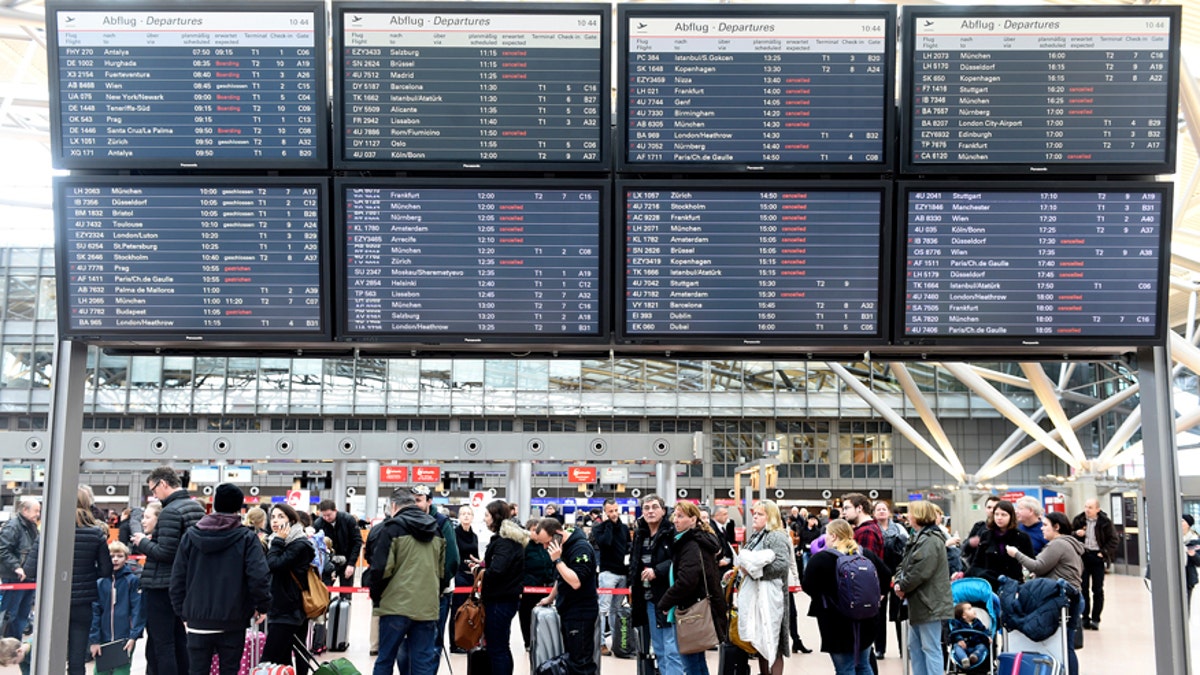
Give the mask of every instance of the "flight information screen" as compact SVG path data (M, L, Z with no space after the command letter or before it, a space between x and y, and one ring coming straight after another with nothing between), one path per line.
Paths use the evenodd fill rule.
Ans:
M301 2L283 9L254 9L254 5L225 10L191 10L179 5L127 5L106 9L99 6L50 5L51 33L52 140L56 165L65 168L323 168L327 165L324 6Z
M649 8L635 7L622 12L623 66L624 162L633 169L654 165L724 166L812 165L816 167L883 165L888 158L888 137L893 81L894 8L880 8L871 13L845 16L713 15L645 15Z
M1169 172L1174 165L1179 19L1178 7L1148 7L1136 12L1110 12L1106 15L1078 12L1024 16L978 13L946 16L915 8L908 18L911 67L906 71L909 123L905 164L916 171L944 164L961 171L964 166L1007 166L1022 173L1049 170L1092 173L1100 166L1137 173Z
M718 189L712 186L624 185L623 189L624 271L623 287L624 333L625 338L683 339L705 336L740 342L804 336L813 338L851 336L870 338L880 335L880 284L885 191L877 186L872 189L812 189L802 186L773 186L750 190Z
M1169 231L1170 187L1163 184L1142 183L1088 188L1047 185L1022 189L998 189L991 186L908 186L905 193L904 339L974 337L1013 338L1033 345L1044 339L1064 338L1087 343L1089 339L1151 339L1161 334L1160 316L1165 292L1163 285Z
M476 165L519 162L540 165L560 164L580 168L601 167L606 160L609 108L608 26L607 9L566 4L540 10L530 7L489 12L485 4L469 6L459 3L439 10L426 4L380 12L377 6L338 5L340 44L334 46L341 82L340 104L339 157L342 164L387 163Z
M343 336L382 339L401 337L466 341L600 337L604 325L602 303L604 278L601 251L607 191L600 187L539 186L435 187L412 184L400 185L393 183L345 183L339 188L343 203Z
M323 249L327 187L322 180L249 179L144 179L126 178L60 178L56 183L58 230L59 289L66 315L59 318L62 333L71 335L147 339L156 335L192 340L246 339L281 335L327 337Z

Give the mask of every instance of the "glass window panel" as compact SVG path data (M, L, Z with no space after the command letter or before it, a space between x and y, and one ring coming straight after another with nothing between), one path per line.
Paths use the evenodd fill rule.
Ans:
M341 358L339 359L327 359L323 362L324 368L324 384L322 400L322 408L324 412L332 414L347 414L353 411L353 400L356 363L353 358Z
M40 320L53 320L57 317L56 299L57 295L56 280L52 277L45 277L40 280L39 287L39 295L37 309L37 318Z
M14 275L9 277L8 290L5 307L5 316L6 320L25 321L32 321L36 315L37 278L31 275Z
M581 387L584 361L569 359L553 359L548 362L547 385L548 390L563 390L578 391Z
M38 267L41 253L41 249L31 248L15 248L10 250L10 265L13 267Z
M3 370L0 374L0 386L16 389L27 389L32 387L34 377L33 366L33 351L31 345L18 343L5 343L3 347Z
M517 371L516 364L513 360L490 359L483 362L485 375L480 381L489 391L496 390L514 390L517 385ZM459 373L456 368L456 376Z

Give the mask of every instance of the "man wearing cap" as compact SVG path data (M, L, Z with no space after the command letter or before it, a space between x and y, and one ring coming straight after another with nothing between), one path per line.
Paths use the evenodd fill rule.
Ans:
M439 610L436 636L429 658L433 659L435 664L440 663L439 659L444 645L445 628L449 615L451 592L450 583L457 571L460 563L460 557L457 544L457 537L453 530L454 526L450 519L432 507L431 491L427 485L413 485L409 490L417 507L434 518L439 535L445 543L445 560L443 574L440 578L439 589ZM403 645L397 658L397 663L402 674L409 672L409 651L407 645ZM434 672L440 667L435 665Z
M226 483L217 486L212 511L184 533L173 564L169 590L172 607L186 627L190 675L209 675L214 652L219 656L220 675L236 675L240 666L246 627L252 616L261 621L270 607L270 575L263 548L253 530L242 526L240 512L244 502L244 495L238 486ZM221 592L213 592L215 579Z
M414 490L396 489L389 498L389 518L378 526L379 534L368 539L372 541L368 555L371 569L370 590L374 615L379 616L379 651L374 667L374 675L391 675L398 664L402 674L433 675L438 667L437 625L441 582L444 576L447 542L438 529L436 519L418 506ZM410 664L398 663L399 651L403 645L411 656Z

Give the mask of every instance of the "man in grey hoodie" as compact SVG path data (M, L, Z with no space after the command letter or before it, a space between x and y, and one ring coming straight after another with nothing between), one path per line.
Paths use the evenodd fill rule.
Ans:
M260 622L270 608L270 575L263 548L253 530L242 526L240 512L244 499L242 491L234 484L219 485L215 493L213 513L206 515L183 535L173 564L169 590L172 607L186 626L190 675L209 675L213 653L219 655L220 675L235 675L239 670L247 625L253 615ZM222 590L218 593L212 592L214 579Z

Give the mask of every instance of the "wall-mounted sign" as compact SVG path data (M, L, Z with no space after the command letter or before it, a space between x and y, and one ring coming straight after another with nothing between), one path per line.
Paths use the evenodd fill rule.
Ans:
M597 478L597 468L588 466L570 466L567 473L568 482L573 483L584 484L595 483Z
M379 479L381 483L403 483L408 481L408 466L380 466L380 472Z

